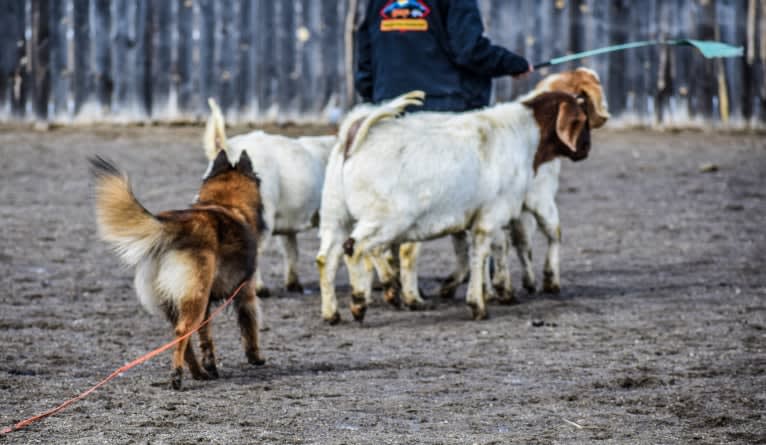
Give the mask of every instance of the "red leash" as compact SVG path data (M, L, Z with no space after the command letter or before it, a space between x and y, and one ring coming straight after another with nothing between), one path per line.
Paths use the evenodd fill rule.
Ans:
M189 337L212 320L216 316L227 306L231 303L236 296L249 280L245 280L238 286L227 300L220 306L213 311L209 317L188 333L128 363L116 370L107 377L92 387L81 394L71 399L52 409L19 422L0 431L0 435L4 435L14 431L17 431L31 424L61 411L70 405L84 398L91 393L122 373L138 365L171 348L181 341Z

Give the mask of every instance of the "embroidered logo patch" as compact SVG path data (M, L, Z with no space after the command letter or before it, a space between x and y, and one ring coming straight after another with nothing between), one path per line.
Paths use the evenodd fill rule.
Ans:
M428 22L425 18L430 14L431 10L426 3L420 0L391 0L381 9L380 14L382 18L380 28L384 32L397 31L401 32L416 31L428 31Z

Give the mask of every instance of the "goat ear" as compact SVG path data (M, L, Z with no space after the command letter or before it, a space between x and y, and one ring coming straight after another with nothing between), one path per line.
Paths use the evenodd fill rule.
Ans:
M253 174L253 169L252 162L249 156L245 150L243 150L238 161L236 165L236 170L241 173L246 174Z
M212 177L227 171L231 170L231 165L229 161L225 150L221 150L217 155L215 159L212 167L208 176L208 177Z
M580 85L580 88L587 99L588 115L589 122L592 129L601 128L611 116L607 110L603 95L603 91L600 85L590 80L589 80Z
M567 100L559 103L558 112L556 123L556 133L558 137L565 146L575 154L577 151L577 141L584 127L582 112L579 107L579 103L573 101Z

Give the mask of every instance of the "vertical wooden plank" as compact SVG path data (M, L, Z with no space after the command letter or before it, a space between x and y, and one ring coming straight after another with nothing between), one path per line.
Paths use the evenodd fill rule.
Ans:
M64 1L51 1L49 10L48 25L50 34L49 45L50 88L51 92L48 105L48 119L58 120L64 118L66 113L67 97L69 86L69 74L67 70L67 33L69 26L66 8L68 3Z
M744 38L747 57L745 63L742 64L741 69L742 92L740 98L742 105L742 118L750 125L753 114L755 90L753 85L755 80L754 71L756 48L756 38L755 40L757 10L758 0L741 0L747 3L746 31Z
M316 116L320 110L313 105L318 101L312 97L316 82L317 74L313 56L317 49L316 35L311 32L313 16L317 11L312 8L312 3L316 4L319 2L296 1L296 36L295 40L296 62L296 75L298 80L296 85L297 95L297 112L303 116Z
M759 93L760 97L759 106L759 117L761 122L766 122L766 0L759 0L759 11L758 30L757 34L760 36L758 46L759 44L760 66L760 83Z
M115 80L112 73L112 57L114 53L112 49L113 37L111 2L107 0L92 0L90 7L90 16L89 20L92 24L90 31L91 53L91 81L95 88L95 99L100 105L101 114L112 111L112 103L115 87Z
M151 17L150 0L137 0L137 9L135 15L135 30L134 32L136 43L134 50L134 57L137 68L135 82L133 86L137 108L136 112L140 114L139 118L145 118L151 115L152 99L151 93L152 77L152 62L153 58Z
M716 15L718 24L718 36L721 41L740 44L746 42L747 0L720 0L718 4ZM745 58L729 58L718 61L721 68L722 82L719 88L725 85L729 115L738 123L742 122L744 104L740 99L744 84L741 74L747 67Z
M173 19L173 8L177 3L165 1L151 1L148 6L147 34L147 57L149 61L149 69L150 75L146 77L152 80L147 85L149 97L147 101L150 105L151 118L168 117L170 93L174 73L173 66L172 52L174 24Z
M216 35L216 40L217 82L219 86L218 94L220 98L221 107L225 110L230 110L235 103L235 97L237 93L235 87L238 82L239 73L238 64L238 48L239 34L236 20L239 13L238 9L239 5L235 0L226 0L219 2L218 31Z
M283 118L287 117L292 118L296 109L296 75L295 71L296 63L296 59L294 50L295 32L295 8L293 2L279 2L277 6L276 23L275 30L277 37L278 56L277 59L277 72L278 82L277 101L280 113ZM342 29L338 29L339 34L342 34ZM338 86L343 89L343 84Z
M521 56L525 56L527 43L527 21L532 18L524 16L530 5L528 1L520 1L512 2L494 0L490 1L490 12L483 17L492 17L484 21L490 28L489 37L496 43ZM519 81L514 80L509 77L505 77L494 80L494 99L498 102L509 101L525 92Z
M691 116L698 116L703 119L710 119L714 117L715 111L714 102L717 96L717 89L714 62L694 53L691 59L690 94ZM692 19L695 24L694 29L694 38L702 40L715 40L716 0L710 0L695 4L692 10Z
M586 30L585 17L584 11L587 11L587 3L582 0L571 0L569 8L569 17L570 21L568 30L569 38L569 52L574 53L580 52L586 50L584 38ZM574 69L579 65L579 61L574 61L567 64L568 69Z
M213 0L199 0L200 25L199 32L199 60L195 62L195 68L199 73L199 83L197 89L199 95L194 106L195 115L199 117L207 115L207 99L210 97L218 97L218 84L215 73L216 63L215 40L217 12L219 8L219 3Z
M533 0L526 0L522 3L521 16L516 19L517 23L521 23L517 37L522 43L518 50L517 54L523 56L531 63L535 63L536 57L541 51L541 45L539 37L539 31L541 23L538 12L538 7L541 2ZM528 76L523 79L511 79L512 91L512 97L515 98L526 93L534 87L534 80Z
M335 61L340 59L342 55L337 37L338 30L342 28L339 18L339 14L337 3L333 2L325 2L321 11L324 30L322 37L322 60L326 62L323 66L326 80L325 89L326 87L325 95L329 97L335 97L336 103L339 104L343 103L341 94L342 84L342 78L339 74Z
M252 47L254 41L253 18L254 3L248 0L240 0L237 25L239 29L237 48L238 54L238 65L239 75L236 82L236 107L238 114L241 118L247 112L252 102L252 98L253 92L252 87L253 83L252 80L254 72L253 68Z
M655 111L655 98L657 91L657 78L658 56L661 49L655 46L642 48L643 56L642 64L639 68L639 74L640 90L637 91L638 97L638 114L642 123L647 124L653 120ZM639 24L639 32L636 38L638 40L653 40L657 39L657 24L656 20L657 0L644 0L644 4L637 13Z
M655 124L662 124L669 108L674 84L672 76L672 69L671 48L667 46L657 47L659 54L657 70L657 75L655 101L655 112L654 114ZM666 40L672 37L671 32L672 27L671 18L673 16L672 5L667 2L660 2L656 11L655 21L658 25L657 37L661 40Z
M194 43L197 39L194 28L194 10L192 0L176 0L175 36L174 40L176 43L176 58L173 65L173 87L176 92L176 105L181 115L188 115L192 109L192 98L194 89L192 77L194 52Z
M588 8L587 14L585 43L586 49L593 49L608 46L608 9L604 0L589 0L587 4ZM604 56L597 56L583 60L581 65L589 67L598 73L600 73L600 77L605 77L608 66L608 58Z
M617 116L625 112L627 103L628 85L626 81L626 54L623 50L607 54L609 62L607 92L609 99L610 112ZM611 28L609 34L609 44L614 45L625 43L628 39L628 19L630 6L628 0L613 0L609 6L609 19Z
M91 43L89 40L90 31L89 14L89 0L73 0L73 53L74 59L71 63L72 67L72 108L73 117L77 115L82 107L89 93L94 87L89 76L91 48Z
M256 74L257 82L256 86L258 105L258 114L262 119L267 114L271 112L273 93L272 84L276 76L275 57L275 41L273 29L274 24L275 10L273 2L259 2L258 5L256 39L258 43L257 47L256 62Z
M50 10L50 0L32 0L31 7L31 37L28 55L30 62L30 70L32 77L31 89L32 93L32 109L36 117L43 120L48 118L48 102L50 95Z
M0 106L13 114L19 115L23 113L23 105L26 99L26 88L28 77L26 64L23 60L26 48L25 27L26 22L25 3L17 1L11 1L0 4Z
M128 80L132 76L135 69L127 59L127 51L128 47L131 43L128 33L128 24L129 4L128 0L113 0L110 5L110 14L113 20L110 34L111 46L111 58L110 71L113 82L113 88L111 100L111 110L118 115L126 113L124 109L126 105L128 93L128 88L127 84Z

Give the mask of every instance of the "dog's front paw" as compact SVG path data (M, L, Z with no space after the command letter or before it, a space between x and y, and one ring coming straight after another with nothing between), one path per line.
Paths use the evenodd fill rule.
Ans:
M207 373L208 375L208 379L218 379L219 377L219 373L215 364L215 362L210 362L212 363L203 363L203 367Z

